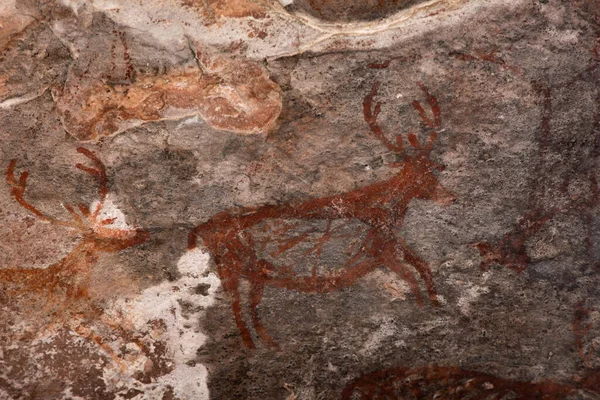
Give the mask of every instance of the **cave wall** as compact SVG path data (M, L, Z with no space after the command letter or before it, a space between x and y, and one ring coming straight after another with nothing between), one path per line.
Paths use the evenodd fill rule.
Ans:
M5 0L0 3L0 169L4 175L0 189L0 399L552 399L600 399L600 2L596 0L493 0L371 1L179 0Z

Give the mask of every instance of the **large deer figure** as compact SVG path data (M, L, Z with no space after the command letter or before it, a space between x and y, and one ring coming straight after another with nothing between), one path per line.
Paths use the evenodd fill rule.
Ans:
M385 266L396 273L409 284L418 304L423 304L419 285L408 265L414 267L425 283L431 303L438 305L437 293L428 264L399 237L398 233L410 202L416 198L436 201L445 204L454 200L454 195L440 184L435 172L444 168L429 159L431 149L441 128L441 113L437 100L422 83L417 83L425 95L431 111L431 118L417 100L412 103L428 132L429 137L425 145L421 145L414 134L408 134L408 140L414 151L406 151L402 137L398 135L393 142L386 137L377 121L382 104L374 101L380 84L376 81L363 102L364 118L371 134L389 150L400 156L403 161L392 166L400 168L398 173L390 179L344 193L300 202L256 207L246 207L219 212L207 221L197 226L189 235L189 249L196 249L198 235L214 259L224 290L230 294L235 321L245 345L250 348L255 347L250 331L243 319L239 287L240 279L246 279L250 285L249 294L251 319L256 332L265 345L276 345L259 319L257 310L265 285L310 293L325 293L351 286L356 280L381 266ZM256 241L250 229L266 220L321 220L327 223L326 231L311 251L320 254L324 243L332 237L332 221L358 220L367 227L367 232L358 249L338 271L320 275L314 267L311 275L299 275L288 266L280 266L260 256ZM307 240L307 233L287 240L280 244L280 254Z
M6 173L6 181L10 187L13 198L23 207L39 219L54 225L69 228L81 236L80 242L76 246L64 259L46 268L8 268L0 269L0 299L33 324L42 323L46 328L50 326L60 326L65 323L82 322L100 318L102 314L102 308L92 300L88 292L90 278L94 265L101 253L116 252L147 241L148 234L140 229L120 229L113 225L117 218L103 218L102 213L108 193L108 181L105 167L99 158L88 149L81 147L76 150L90 160L93 166L75 164L77 168L90 175L97 181L99 199L90 206L83 204L75 206L63 204L73 219L63 220L47 215L28 201L25 196L28 175L27 171L21 173L19 177L15 177L16 160L11 160ZM102 346L101 340L81 323L72 327L79 333L89 337Z

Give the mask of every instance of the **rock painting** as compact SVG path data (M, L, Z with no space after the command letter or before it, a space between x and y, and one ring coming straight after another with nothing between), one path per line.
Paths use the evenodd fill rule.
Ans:
M179 279L148 288L138 294L102 301L89 293L89 283L94 267L102 253L118 252L145 242L150 236L145 230L129 227L124 216L110 198L105 166L95 154L82 146L76 150L87 158L92 164L77 163L76 167L92 177L98 185L98 199L89 206L63 204L73 220L63 220L47 215L25 198L29 171L18 173L18 160L11 161L5 176L14 200L37 218L50 224L67 228L81 236L79 243L62 261L46 268L0 268L0 298L3 316L10 322L3 337L36 348L45 343L61 348L66 333L87 341L109 360L101 368L105 390L125 396L119 398L161 398L172 395L179 399L199 399L208 397L206 368L195 361L197 352L205 339L199 325L199 313L212 304L220 283L215 274L208 273L209 255L198 250L190 251L182 256L178 263ZM24 381L20 383L9 373L2 378L13 386L3 387L0 396L19 398L21 388L27 387Z
M3 300L8 302L10 308L15 308L20 315L27 316L32 321L45 323L49 326L66 323L73 324L73 319L84 325L87 320L100 318L103 313L102 308L90 301L88 290L88 282L95 263L102 253L118 252L129 247L139 245L148 239L148 233L141 229L123 228L115 224L117 217L105 218L103 212L106 205L112 204L108 198L109 191L106 171L102 162L88 149L81 147L76 150L92 162L91 166L79 163L75 167L92 177L98 186L98 200L89 206L84 204L71 205L63 204L73 220L63 220L47 215L26 199L25 194L29 174L27 170L16 175L17 160L11 160L6 173L6 181L10 188L13 198L26 210L41 220L57 226L67 227L82 236L79 243L70 254L58 263L45 268L4 268L0 270L0 280ZM75 330L84 329L75 323Z
M409 284L417 304L422 305L422 297L419 286L409 265L416 270L426 286L430 303L438 305L436 289L428 263L413 250L397 235L412 199L430 200L445 204L454 201L454 195L441 185L435 173L444 167L430 160L429 154L442 127L441 110L437 100L422 83L418 83L426 98L428 111L416 100L411 104L421 118L427 139L422 145L414 133L408 133L407 138L411 148L405 145L402 135L396 135L393 141L388 138L376 120L381 110L381 102L373 102L381 83L375 82L363 102L363 115L371 134L386 148L399 156L401 161L390 166L400 169L397 175L386 181L363 187L351 192L295 203L243 208L223 211L196 227L190 235L189 249L198 248L198 236L214 258L224 289L231 298L233 314L244 344L252 349L255 345L243 316L239 286L242 279L250 282L249 302L252 322L257 334L265 345L276 345L261 322L258 311L265 287L270 286L310 293L323 293L339 290L354 284L356 280L382 266L389 268ZM270 250L270 257L279 256L301 245L311 244L302 256L313 254L318 258L324 246L342 232L345 225L354 220L363 224L365 232L361 240L353 244L348 257L341 268L329 273L319 273L315 264L308 275L298 274L291 265L281 265L265 256L270 241L276 242L276 249ZM325 221L326 227L321 236L313 229L296 230L303 221ZM262 240L251 230L256 227L270 231L272 235Z
M600 398L600 370L598 363L599 357L597 337L585 344L585 340L592 332L599 333L597 321L591 315L598 312L585 306L585 302L581 302L577 305L572 324L576 347L585 368L579 376L571 378L571 384L548 379L537 382L527 382L503 378L486 373L449 366L439 366L435 365L412 368L392 368L365 374L352 381L343 389L341 400L379 400L446 399L450 400L469 399L503 399L526 400L534 399L545 400L573 399L577 398L594 399Z
M141 0L4 0L0 2L0 282L0 400L466 399L600 399L600 0Z
M527 268L532 260L527 250L533 237L552 220L562 215L572 215L580 219L586 226L587 231L585 241L590 264L600 267L600 262L594 254L593 233L593 215L600 202L600 192L598 184L598 166L594 161L576 166L569 173L549 174L556 162L553 158L551 146L552 142L552 88L547 87L540 89L542 113L539 131L539 144L537 164L533 173L532 188L530 193L527 212L521 216L513 229L496 241L475 243L474 246L479 249L482 257L481 268L486 269L496 262L519 273ZM592 141L587 145L593 161L600 156L600 93L595 100L596 104L593 123L590 134ZM587 70L593 72L600 64L596 60ZM555 201L558 196L561 201ZM594 53L598 52L595 46Z
M141 229L128 226L125 222L123 214L116 208L110 197L107 174L104 164L94 153L86 148L80 147L76 150L87 159L88 163L79 163L74 166L91 177L97 186L98 199L91 204L62 204L70 215L70 220L59 219L46 214L27 199L26 194L29 171L18 172L18 160L11 160L6 172L6 182L15 201L36 218L57 227L67 228L80 238L78 242L68 255L59 262L44 268L18 268L12 267L0 269L0 297L3 319L7 322L3 335L7 340L24 343L50 342L66 330L87 340L110 358L118 366L124 365L116 353L91 326L96 325L99 329L128 334L108 318L102 303L92 297L89 291L90 280L95 266L104 253L116 253L145 242L148 238L148 233ZM18 397L18 389L22 384L17 383L11 396ZM4 376L9 383L12 379Z
M522 400L538 399L543 400L555 400L572 398L579 390L576 386L557 383L553 381L544 381L535 383L515 381L480 372L467 370L456 367L429 366L418 368L394 368L364 375L347 386L342 395L342 400L389 400L446 399L450 400L490 398ZM597 389L597 378L585 382L582 387L591 390Z
M170 396L184 400L191 400L208 398L208 372L205 366L196 361L197 353L206 339L199 323L206 309L214 303L216 294L220 287L220 281L214 273L209 272L209 256L198 249L184 254L178 262L179 279L150 287L135 296L116 300L107 306L106 311L112 319L131 332L135 332L135 347L125 337L111 341L111 346L118 349L129 347L129 351L120 356L124 359L122 368L115 364L104 367L103 374L105 381L111 382L113 391L124 393L131 393L137 399L163 398Z

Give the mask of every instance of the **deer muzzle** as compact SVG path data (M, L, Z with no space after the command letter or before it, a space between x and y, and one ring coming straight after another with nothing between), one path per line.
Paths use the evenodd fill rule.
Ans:
M435 187L434 192L433 200L439 204L444 206L448 205L452 203L456 200L456 196L454 193L443 186L441 184L437 183Z

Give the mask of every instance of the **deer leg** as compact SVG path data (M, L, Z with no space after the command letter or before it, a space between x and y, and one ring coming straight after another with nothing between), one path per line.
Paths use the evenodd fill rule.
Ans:
M273 339L269 334L266 329L260 320L258 313L258 307L262 299L264 286L263 282L253 282L251 285L249 297L250 297L250 304L251 316L255 330L263 343L268 346L274 347L278 347L277 343Z
M431 303L436 306L439 306L439 302L437 297L437 293L433 279L431 270L428 264L417 254L400 238L398 240L401 246L404 256L405 261L407 262L415 268L423 280L425 282Z
M235 276L229 275L222 280L222 286L224 290L230 294L232 303L232 309L235 321L245 346L251 349L255 349L255 346L250 332L244 321L241 305L241 298L239 290L239 279Z
M82 323L74 329L77 334L87 339L92 341L110 357L114 363L118 366L121 373L126 372L126 364L119 356L109 345L105 343L103 339L98 335L90 328L86 328Z
M422 295L417 281L408 266L401 262L396 260L385 260L387 261L384 265L401 277L404 281L408 283L415 297L417 304L421 307L423 303Z

